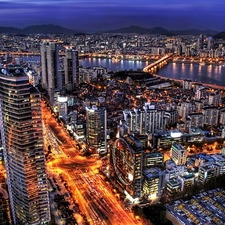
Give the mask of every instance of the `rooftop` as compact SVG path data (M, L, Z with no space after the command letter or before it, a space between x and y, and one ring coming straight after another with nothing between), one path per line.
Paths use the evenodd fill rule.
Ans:
M13 64L9 64L3 67L0 67L0 75L11 76L11 77L14 76L14 77L27 76L24 71L24 69L19 65Z

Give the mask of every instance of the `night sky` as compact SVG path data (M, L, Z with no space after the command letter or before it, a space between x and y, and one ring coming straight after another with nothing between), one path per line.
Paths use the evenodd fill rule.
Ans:
M126 26L135 25L147 28L159 26L169 29L189 29L193 28L204 29L212 29L218 31L225 30L225 0L50 0L46 1L42 0L0 0L0 26L11 26L21 28L31 25L52 24L58 25L73 29L77 29L87 31L97 31L121 28Z

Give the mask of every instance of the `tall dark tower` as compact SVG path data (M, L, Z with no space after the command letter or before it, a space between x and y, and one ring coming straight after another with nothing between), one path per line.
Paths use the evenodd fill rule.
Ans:
M78 51L75 50L70 48L67 48L65 51L64 65L65 81L65 86L66 90L70 91L74 89L77 84L78 80L79 70L79 64Z
M3 147L3 151L6 169L10 203L13 219L15 225L32 225L47 224L50 219L49 201L47 179L43 146L42 120L41 101L41 95L34 87L29 84L29 78L25 74L20 66L16 65L8 65L7 67L0 70L0 119L2 123L1 131Z
M59 53L58 44L54 42L43 42L41 45L41 57L42 77L42 88L43 88L48 91L50 102L52 106L54 103L54 94L57 89L58 91L62 89L62 82L59 70Z

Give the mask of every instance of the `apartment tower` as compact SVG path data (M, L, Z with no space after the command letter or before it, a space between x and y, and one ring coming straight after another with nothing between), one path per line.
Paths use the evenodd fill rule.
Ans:
M65 80L62 82L65 83L65 89L69 91L72 91L75 87L77 85L79 72L79 64L78 51L75 50L71 48L68 48L65 50L64 65Z
M54 103L54 95L56 90L61 90L62 88L62 77L60 72L59 59L59 53L58 44L54 42L52 42L44 41L41 45L41 60L42 80L42 88L46 90L48 92L50 103L52 106Z

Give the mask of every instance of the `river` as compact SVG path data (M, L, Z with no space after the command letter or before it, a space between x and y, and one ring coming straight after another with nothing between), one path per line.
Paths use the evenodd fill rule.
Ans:
M168 64L159 70L157 74L163 77L169 78L180 79L190 79L194 81L211 84L223 85L225 86L225 65L207 65L201 66L197 64L172 63L168 63ZM109 71L132 70L142 69L152 62L136 61L132 61L126 60L116 61L111 59L95 58L86 58L84 59L80 59L79 62L81 66L91 66L89 67L98 66L102 66L108 69ZM24 61L28 61L28 59L32 61L36 61L38 59L35 55L33 58L29 56L28 58L24 57Z
M196 81L204 83L220 85L224 85L225 87L225 66L219 65L207 65L201 66L197 64L192 64L172 63L168 63L167 65L162 68L158 71L157 72L158 75L165 77L177 79L191 79L192 81Z
M91 66L89 67L98 66L102 66L106 68L110 71L114 71L129 70L134 70L141 69L141 70L146 66L148 65L148 62L139 61L119 60L118 61L110 59L102 58L84 58L86 59L82 59L79 61L80 65L85 66Z

